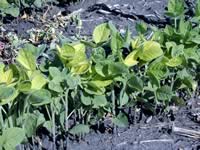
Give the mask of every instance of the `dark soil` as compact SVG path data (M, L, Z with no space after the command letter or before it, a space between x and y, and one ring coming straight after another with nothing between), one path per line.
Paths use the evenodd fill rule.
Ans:
M67 18L68 15L72 13L79 13L83 24L81 31L81 35L91 35L95 26L103 22L112 21L123 33L128 25L130 29L135 35L135 23L138 21L143 21L150 24L162 27L169 23L167 18L164 15L165 8L167 3L167 0L119 0L84 0L76 4L56 6L48 6L42 11L25 11L25 13L34 17L11 19L6 18L2 28L0 29L1 35L0 41L5 43L9 47L10 43L7 39L7 33L10 32L16 33L21 39L29 39L30 35L27 31L31 29L47 30L48 26L54 26L56 21L59 23L55 31L62 32L66 36L73 36L77 31L76 24ZM197 112L200 112L199 103L200 99L197 98L189 100L185 107L171 107L168 115L164 115L165 113L151 117L149 114L144 115L140 109L135 113L135 117L133 120L134 124L127 128L117 128L116 133L110 133L109 123L105 123L102 130L93 130L88 134L78 140L73 138L66 143L65 136L59 138L65 141L64 143L59 143L60 140L57 141L57 149L66 149L66 145L68 145L68 150L145 150L195 150L200 149L200 137L188 137L188 135L182 135L174 131L172 127L177 127L185 129L190 129L196 131L200 131L200 127L198 121L198 116ZM49 150L54 149L52 139L42 131L40 133L41 137L40 146L32 144L21 145L18 149L45 149ZM32 43L36 45L43 43L50 43L52 39L40 40ZM3 57L5 60L11 57L5 51L0 58ZM63 16L59 21L60 14ZM190 5L190 0L187 4Z

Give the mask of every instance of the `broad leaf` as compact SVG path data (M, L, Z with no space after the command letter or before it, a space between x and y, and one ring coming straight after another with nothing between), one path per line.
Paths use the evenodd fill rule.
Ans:
M21 144L21 143L25 138L25 131L23 129L15 127L11 128L7 128L7 129L3 131L3 134L1 138L3 138L0 140L3 140L3 146L4 148L9 150L10 149L15 149L17 145Z
M122 48L124 44L124 40L120 34L121 33L115 33L117 34L113 34L111 38L111 45L112 53L114 54L118 53L116 52L118 51Z
M3 85L0 85L0 105L4 105L10 102L11 101L12 101L18 96L18 92L19 91L15 90L15 88L11 87L7 87Z
M114 124L120 127L127 127L129 124L127 116L122 113L120 113L116 116L118 117L113 118L112 121Z
M28 99L31 105L36 106L40 106L45 105L51 103L52 99L51 98L51 94L48 90L43 89L39 90L33 91L29 97L29 99Z
M165 101L171 100L171 99L173 95L173 93L170 87L168 86L164 86L162 87L158 89L157 88L156 95L158 99L158 100Z
M38 72L36 72L33 76L32 80L31 81L31 89L35 90L39 90L47 83L47 79L43 76L44 75Z
M74 126L69 132L74 135L80 135L89 133L89 126L87 125L81 124L77 124L79 125Z
M36 62L35 58L32 53L33 52L23 49L21 49L18 54L17 58L16 59L19 64L29 71L35 71L36 69Z
M99 25L94 29L93 36L93 40L96 44L107 41L108 40L110 35L110 31L109 27L107 23L104 23Z
M106 106L107 102L106 96L104 95L97 95L99 96L94 96L93 103L94 106L92 107L96 108Z
M132 88L138 91L142 91L143 89L143 82L140 78L136 76L132 76L128 81L128 85Z
M172 17L177 17L183 14L184 12L184 0L169 0L168 5L168 12L166 14Z
M136 50L132 52L124 59L124 64L128 66L129 67L133 66L137 64L138 64L137 57L138 59L137 55L138 51Z
M163 52L159 43L152 41L146 41L145 43L144 41L143 48L139 54L140 59L144 60L145 61L150 61L156 58L161 56L162 54L163 56Z
M172 67L176 67L181 65L183 61L182 58L183 57L174 57L170 59L169 59L167 63L166 61L166 65Z

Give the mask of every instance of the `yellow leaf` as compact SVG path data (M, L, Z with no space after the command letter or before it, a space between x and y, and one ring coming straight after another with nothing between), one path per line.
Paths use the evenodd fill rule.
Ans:
M135 65L138 64L137 57L136 55L138 51L134 50L136 51L131 52L126 58L125 57L124 64L130 67Z
M1 73L0 76L0 83L6 83L7 85L11 83L12 83L13 79L13 71L10 69L6 71Z
M33 77L31 81L31 89L38 90L42 89L42 88L47 82L47 80L41 73L37 72L33 75Z
M144 60L145 61L151 61L156 58L161 57L159 56L163 55L163 50L161 48L160 44L158 42L152 41L145 41L143 45L143 49L142 50L139 54L140 59Z

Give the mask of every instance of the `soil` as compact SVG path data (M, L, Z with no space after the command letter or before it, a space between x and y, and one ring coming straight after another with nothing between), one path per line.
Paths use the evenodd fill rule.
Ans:
M16 33L17 36L22 39L31 39L28 30L34 29L47 31L48 26L55 26L54 22L58 20L59 24L55 30L61 32L66 36L73 36L77 31L76 24L67 17L71 14L75 14L79 13L83 24L81 30L81 35L91 36L93 30L95 26L103 22L112 21L123 33L128 25L131 31L135 34L135 22L142 21L157 26L162 27L169 23L168 19L164 14L165 8L167 4L167 0L118 0L81 0L83 1L68 5L59 5L47 6L43 11L37 10L34 11L26 10L24 14L32 17L19 18L15 19L11 18L5 18L3 26L0 30L1 32L1 36L0 41L5 43L9 50L10 41L7 40L7 33L9 32ZM66 144L68 150L95 150L93 149L102 150L196 150L200 149L200 135L196 136L192 136L188 134L184 135L174 130L174 127L178 127L182 129L188 129L199 132L200 130L199 122L198 118L200 110L199 103L200 99L196 96L195 98L188 100L186 105L182 107L171 107L169 113L164 113L153 116L143 113L140 108L134 115L133 123L127 128L117 128L115 133L110 132L109 123L105 122L103 126L103 130L93 130L88 134L80 138L72 138L67 142L65 137L58 137L65 142L59 144L60 140L57 141L57 149L66 149ZM30 144L20 145L17 149L45 149L49 150L54 149L52 139L43 131L40 133L41 137L41 145L35 144ZM35 45L50 43L50 40L40 40L32 43ZM11 59L9 55L4 54L0 55L4 60ZM192 6L192 1L188 0L187 4Z

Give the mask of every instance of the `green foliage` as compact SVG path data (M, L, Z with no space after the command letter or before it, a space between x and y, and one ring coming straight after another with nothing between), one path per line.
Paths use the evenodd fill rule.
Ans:
M23 129L14 127L15 128L9 128L3 131L2 137L1 135L0 138L0 147L2 146L3 148L7 150L11 150L15 149L15 147L21 143L25 138L25 133Z
M199 26L200 22L196 21L197 27L192 24L194 18L184 18L184 4L182 0L170 0L168 6L167 14L171 17L172 24L160 29L153 28L151 37L147 36L147 29L152 30L144 23L137 24L138 36L132 37L128 28L125 34L120 33L117 29L111 22L98 25L95 29L91 38L86 40L71 40L63 42L59 45L52 52L55 56L52 60L42 57L45 48L44 46L36 47L30 44L26 44L24 48L19 50L15 63L8 65L0 64L0 132L2 133L0 142L3 148L12 149L25 139L36 135L37 128L42 126L46 128L54 137L58 134L64 134L69 133L75 135L82 135L90 132L90 126L98 123L110 114L113 125L124 127L129 126L128 117L124 110L131 108L139 102L144 108L154 112L156 108L161 107L165 110L171 103L175 104L184 103L181 97L177 97L179 89L185 91L188 95L192 94L196 91L199 80L200 55L199 50L200 45ZM17 133L13 140L7 141L8 137L11 139L10 132ZM44 64L38 63L41 57L46 60ZM69 124L68 120L74 118L74 125ZM196 18L199 14L199 3L196 9ZM7 3L2 1L2 6L6 7ZM45 69L41 69L41 65L45 65ZM87 51L91 51L89 56Z

